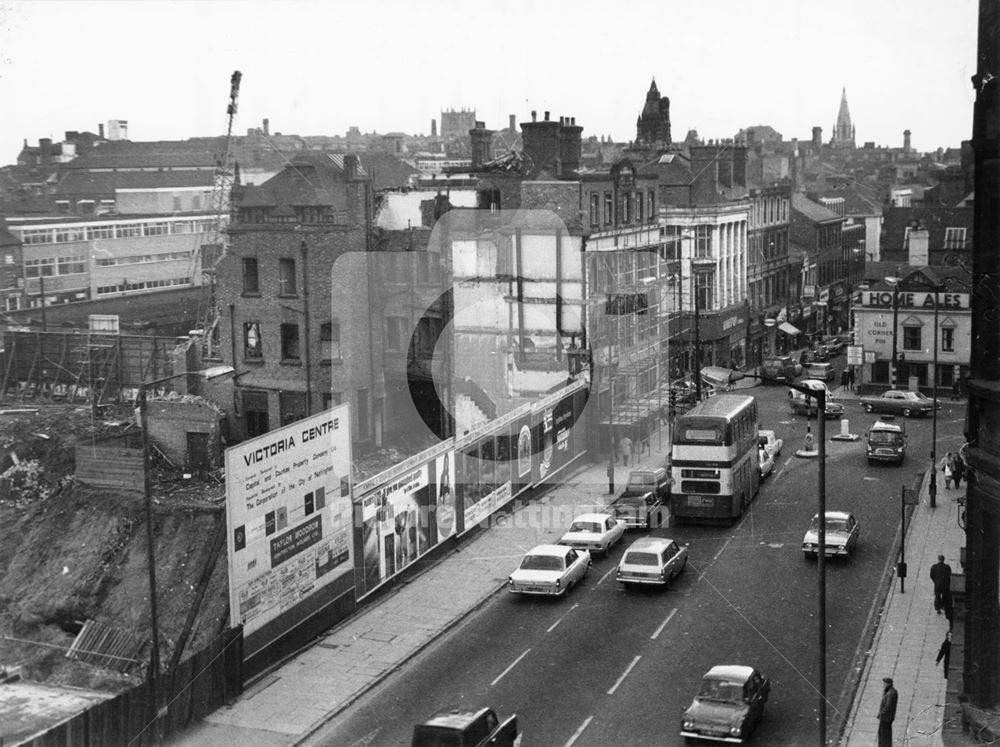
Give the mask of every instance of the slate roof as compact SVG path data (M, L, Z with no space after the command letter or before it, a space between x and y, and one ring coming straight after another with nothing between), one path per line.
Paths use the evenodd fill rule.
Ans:
M97 172L74 170L69 170L62 177L52 193L54 197L72 195L113 195L116 189L203 187L211 189L214 185L214 171L193 171L187 170L171 171L133 171Z
M343 186L345 182L343 160L345 154L297 154L282 171L259 186L246 186L239 202L240 207L333 205L342 202ZM359 164L359 176L368 176L363 164Z
M391 154L379 152L363 152L358 154L365 171L371 176L373 190L397 189L410 186L411 178L420 175L419 171Z
M934 250L943 250L946 229L950 227L966 228L966 247L971 251L973 234L974 211L972 207L889 207L884 213L881 241L885 251L903 251L906 228L918 223L929 231L929 249Z
M841 216L820 204L809 199L804 195L797 192L792 192L792 210L799 213L809 220L815 223L822 223L837 220L844 220Z

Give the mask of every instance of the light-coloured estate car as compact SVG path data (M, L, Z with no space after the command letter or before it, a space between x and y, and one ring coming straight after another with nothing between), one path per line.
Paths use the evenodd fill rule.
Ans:
M563 595L567 593L586 576L591 564L591 557L589 551L576 549L563 545L538 545L524 555L518 567L508 578L508 590L512 593L551 595Z
M590 513L577 516L572 523L568 531L559 539L559 544L569 546L577 549L606 555L611 547L623 538L626 527L626 521L615 518L611 513Z
M763 717L764 707L770 692L770 681L753 667L737 665L714 666L704 676L699 690L692 703L683 713L681 734L686 740L699 739L741 744L748 739Z
M688 548L669 538L644 537L632 543L625 551L618 565L616 577L626 588L634 584L647 584L665 586L685 569L688 555Z
M826 511L825 516L825 557L849 557L854 553L859 538L860 530L859 524L852 513L840 511ZM815 514L803 540L802 549L806 558L816 558L818 554L818 544L819 514Z

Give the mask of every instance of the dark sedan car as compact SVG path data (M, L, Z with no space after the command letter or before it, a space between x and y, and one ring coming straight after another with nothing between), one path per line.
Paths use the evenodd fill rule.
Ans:
M763 717L764 707L770 692L770 681L754 668L740 665L713 666L704 676L699 690L692 703L683 713L681 735L687 739L698 739L737 743L747 740Z

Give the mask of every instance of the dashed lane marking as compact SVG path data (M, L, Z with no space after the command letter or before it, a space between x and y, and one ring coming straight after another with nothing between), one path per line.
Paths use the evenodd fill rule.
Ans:
M617 567L612 567L610 570L605 573L597 583L597 585L598 585L604 581L607 577L617 570Z
M593 716L588 716L565 744L564 747L571 747L582 734L589 724L593 719Z
M617 689L641 658L641 655L636 655L632 661L615 683L607 692L608 695L613 695Z
M490 683L490 686L493 686L516 666L531 650L530 648L524 652L513 662L499 675Z
M579 607L579 603L574 603L566 613L552 624L547 630L547 632L552 632L560 623L566 616L576 608Z
M674 608L651 636L650 635L651 640L655 640L663 630L677 611L677 608Z

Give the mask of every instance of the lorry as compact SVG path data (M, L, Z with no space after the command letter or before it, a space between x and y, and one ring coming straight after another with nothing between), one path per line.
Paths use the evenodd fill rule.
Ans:
M866 435L866 451L869 464L879 461L893 462L898 465L903 463L905 456L907 437L904 425L900 422L896 422L893 416L886 415L872 425Z
M415 726L410 747L517 747L520 743L521 739L517 726L517 718L514 714L501 722L497 715L491 708L455 708L442 710L423 723Z

